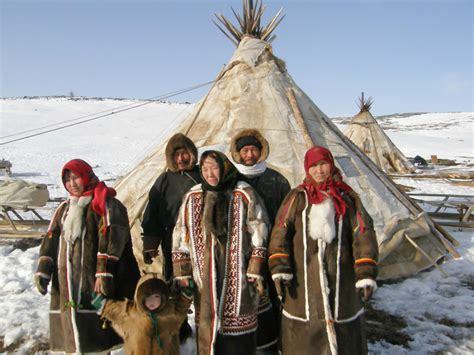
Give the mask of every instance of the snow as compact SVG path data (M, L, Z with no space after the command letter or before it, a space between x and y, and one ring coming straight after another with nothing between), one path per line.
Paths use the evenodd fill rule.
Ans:
M154 102L138 108L73 127L2 146L1 157L13 162L13 176L47 185L52 197L66 197L59 176L61 167L69 159L80 157L90 162L99 177L111 185L119 177L129 170L155 146L163 141L192 109L193 105L187 104ZM458 230L450 227L449 232L462 244L457 248L463 258L449 260L440 266L450 275L445 279L438 270L434 269L393 284L383 284L374 295L373 307L404 318L407 323L405 332L413 338L406 348L383 341L369 345L370 352L378 354L474 353L474 266L474 243L472 230ZM41 296L34 287L33 278L39 251L39 246L22 251L7 243L1 243L0 249L0 333L5 346L18 344L18 353L28 353L35 343L48 341L48 320L49 296ZM406 156L420 155L427 159L433 154L465 163L474 162L473 135L473 113L428 113L424 114L401 114L382 118L380 122L389 136ZM101 112L107 113L143 103L144 101L103 99L36 98L32 99L0 99L0 144L18 136L4 137L19 132ZM404 178L396 178L397 183L413 187L413 192L459 194L474 194L471 187L453 184L445 180ZM181 348L183 354L195 354L194 339L190 339ZM337 125L342 129L346 121L336 120Z
M454 113L430 113L403 115L395 115L376 119L385 132L398 148L408 157L413 157L419 155L428 160L432 155L436 155L440 158L447 159L453 159L460 163L474 163L474 112L456 112ZM343 131L349 122L350 118L344 118L336 121L338 127Z

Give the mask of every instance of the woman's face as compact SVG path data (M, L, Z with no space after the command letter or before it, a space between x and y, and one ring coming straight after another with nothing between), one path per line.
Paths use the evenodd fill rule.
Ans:
M330 176L331 172L331 166L326 160L322 160L317 163L317 164L310 167L308 171L312 178L318 183L326 181Z
M145 306L148 310L153 311L160 307L161 303L161 295L159 294L153 294L145 298L144 303Z
M202 174L207 183L212 186L216 186L219 182L220 170L219 166L217 162L214 158L208 157L207 156L202 163L202 167L201 168Z
M83 194L84 190L84 186L82 178L78 176L73 172L68 170L65 174L64 179L64 183L67 190L70 194L76 196L80 196Z

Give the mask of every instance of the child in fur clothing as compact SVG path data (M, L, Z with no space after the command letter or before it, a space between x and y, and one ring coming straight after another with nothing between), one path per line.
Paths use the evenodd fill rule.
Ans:
M181 289L181 293L170 297L170 292L166 283L154 274L147 274L141 278L136 289L134 301L127 300L119 301L104 298L100 295L96 296L94 303L102 319L110 321L114 330L123 338L125 354L168 354L172 355L179 354L179 340L178 336L180 327L187 316L187 312L192 300L192 288Z

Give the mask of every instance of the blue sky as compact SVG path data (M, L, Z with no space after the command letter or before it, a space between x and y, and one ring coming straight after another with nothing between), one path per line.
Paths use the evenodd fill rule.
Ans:
M0 97L34 95L68 95L71 91L80 96L121 97L146 99L212 80L232 55L235 47L211 22L215 12L231 17L231 6L240 11L241 0L187 1L182 0L166 1L75 0L49 1L1 0L1 58ZM473 2L469 0L343 1L288 1L267 1L267 19L282 6L286 17L276 31L277 38L273 44L274 54L286 61L288 70L296 82L326 114L332 116L357 114L356 100L362 90L375 99L372 114L379 115L400 112L473 111ZM173 101L197 101L207 92L205 88L176 97Z

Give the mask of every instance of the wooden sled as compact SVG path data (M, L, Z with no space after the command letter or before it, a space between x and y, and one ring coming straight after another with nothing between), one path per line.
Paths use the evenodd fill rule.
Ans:
M42 206L23 206L7 204L0 204L0 238L42 238L46 232L50 222L50 220L42 216L39 212L44 211L48 211L50 216L56 207ZM47 202L53 202L57 204L60 200L54 199Z
M415 193L409 193L408 195L419 204L427 206L428 215L432 217L438 224L446 226L465 228L474 228L474 217L473 213L474 209L474 195L459 195L437 194Z

